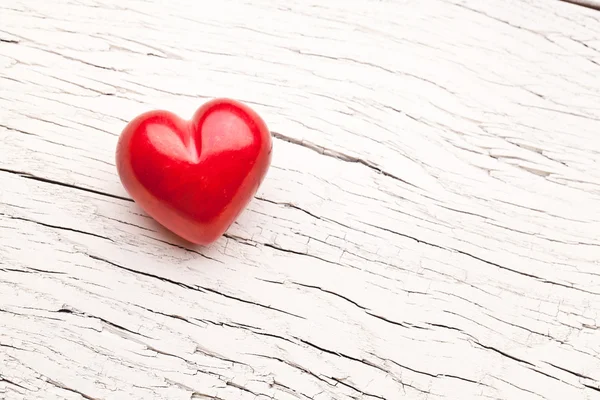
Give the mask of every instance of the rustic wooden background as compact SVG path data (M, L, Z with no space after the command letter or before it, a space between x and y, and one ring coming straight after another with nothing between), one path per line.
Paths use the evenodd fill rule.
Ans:
M213 399L217 400L438 399L579 400L600 397L600 11L554 0L359 0L337 1L51 0L1 1L0 10L0 399ZM225 237L209 248L188 248L142 213L122 189L114 165L115 142L126 123L139 113L161 107L187 118L208 98L224 96L246 101L266 119L274 137L274 163L255 200Z

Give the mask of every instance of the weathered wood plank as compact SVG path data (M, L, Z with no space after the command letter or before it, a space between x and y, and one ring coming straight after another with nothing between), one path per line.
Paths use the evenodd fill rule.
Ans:
M27 1L0 5L0 236L0 396L9 399L378 399L600 399L600 237L600 12L559 1L335 1L326 3L246 1ZM189 248L144 215L122 189L113 164L117 136L128 120L149 108L167 108L187 118L207 97L228 96L248 102L266 118L275 138L273 166L256 199L224 238L209 248Z

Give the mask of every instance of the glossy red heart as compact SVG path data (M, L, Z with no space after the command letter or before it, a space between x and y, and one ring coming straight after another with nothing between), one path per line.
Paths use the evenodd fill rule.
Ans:
M229 99L215 99L204 104L196 112L191 120L187 121L167 111L152 111L138 116L125 127L118 141L116 155L116 165L122 183L129 194L148 214L168 229L192 243L206 245L218 239L238 217L253 197L265 177L271 162L272 142L270 133L265 123L258 114L245 104Z

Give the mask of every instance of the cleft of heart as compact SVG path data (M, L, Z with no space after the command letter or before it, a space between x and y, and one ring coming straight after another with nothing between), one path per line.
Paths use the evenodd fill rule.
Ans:
M232 99L219 98L208 101L197 110L191 120L185 120L168 111L158 110L145 113L137 117L127 124L119 138L116 151L116 167L123 186L136 203L149 215L166 228L189 242L202 245L208 245L220 238L243 211L257 191L268 171L272 156L272 138L265 122L257 113L245 104Z

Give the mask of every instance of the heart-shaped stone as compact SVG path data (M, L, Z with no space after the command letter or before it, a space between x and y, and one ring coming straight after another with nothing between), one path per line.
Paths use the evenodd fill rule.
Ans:
M238 217L253 197L264 179L271 162L272 142L270 133L263 119L247 105L231 99L214 99L201 106L191 120L187 121L168 111L152 111L138 116L125 127L118 141L116 153L116 163L119 176L126 190L144 211L168 229L192 243L206 245L218 239Z

